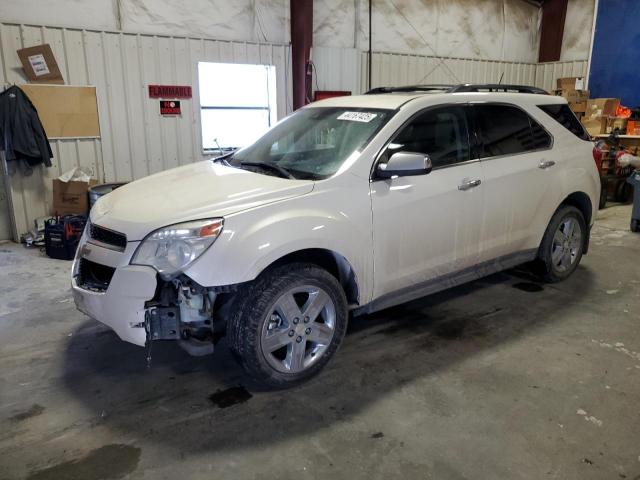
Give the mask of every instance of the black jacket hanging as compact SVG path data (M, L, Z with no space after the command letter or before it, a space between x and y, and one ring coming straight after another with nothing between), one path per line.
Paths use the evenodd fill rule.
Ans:
M31 167L43 162L47 167L51 166L52 153L48 139L38 116L37 111L27 96L21 89L14 85L0 94L0 143L0 149L4 150L7 161L22 161Z

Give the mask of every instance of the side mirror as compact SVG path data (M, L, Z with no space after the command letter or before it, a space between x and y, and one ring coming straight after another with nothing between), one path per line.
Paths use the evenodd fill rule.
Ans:
M378 165L376 173L378 178L390 178L394 177L422 175L430 173L432 169L432 162L428 155L420 153L410 152L398 152L393 154L387 163Z

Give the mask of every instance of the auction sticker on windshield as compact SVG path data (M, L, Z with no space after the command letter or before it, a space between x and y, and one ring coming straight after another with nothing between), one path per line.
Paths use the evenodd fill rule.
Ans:
M342 120L354 121L367 123L374 119L378 115L374 113L364 112L350 112L348 111L341 114L337 119Z

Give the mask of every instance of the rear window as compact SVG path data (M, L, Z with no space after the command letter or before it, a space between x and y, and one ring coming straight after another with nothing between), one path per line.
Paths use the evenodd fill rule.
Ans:
M552 104L548 105L538 105L539 108L579 138L583 140L590 140L590 137L567 104Z

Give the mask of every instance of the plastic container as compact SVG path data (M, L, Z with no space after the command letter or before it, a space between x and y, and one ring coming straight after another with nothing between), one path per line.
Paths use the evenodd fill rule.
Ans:
M626 181L634 187L633 200L633 204L631 217L630 228L632 232L640 232L640 170L636 170Z
M90 210L95 203L100 197L109 193L117 188L123 186L128 182L123 182L121 183L105 183L96 185L89 188L89 204Z

